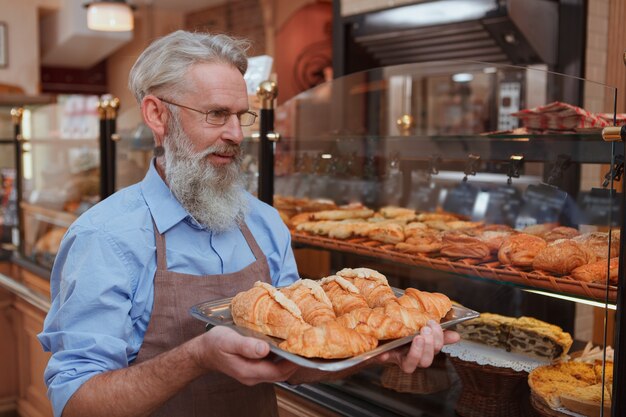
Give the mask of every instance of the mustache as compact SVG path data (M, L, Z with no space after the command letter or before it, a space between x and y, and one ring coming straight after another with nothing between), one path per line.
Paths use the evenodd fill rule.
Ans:
M243 151L240 145L223 143L224 144L216 144L209 147L203 151L198 154L199 159L202 159L212 154L232 155L237 161L242 155Z

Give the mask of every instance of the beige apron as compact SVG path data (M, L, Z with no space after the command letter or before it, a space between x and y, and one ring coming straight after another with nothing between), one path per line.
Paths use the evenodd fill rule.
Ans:
M157 268L154 279L154 305L143 343L133 365L149 359L175 347L205 331L205 324L189 315L189 308L198 303L230 297L241 291L250 289L257 280L271 283L269 269L265 256L245 223L241 223L240 230L257 260L239 272L217 275L195 275L172 272L167 270L165 238L154 225L156 244ZM156 411L152 416L175 417L203 417L207 416L228 417L261 416L274 417L278 416L275 393L272 384L259 384L251 387L246 386L223 374L216 372L212 372L195 380Z

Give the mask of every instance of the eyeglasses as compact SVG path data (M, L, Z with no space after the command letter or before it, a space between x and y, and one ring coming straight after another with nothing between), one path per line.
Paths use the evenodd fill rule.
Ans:
M254 124L258 116L255 112L247 111L240 113L233 113L223 110L215 110L203 111L186 106L158 97L157 98L165 103L190 110L199 113L204 114L206 122L211 125L222 126L226 124L231 115L236 115L240 126L250 126Z

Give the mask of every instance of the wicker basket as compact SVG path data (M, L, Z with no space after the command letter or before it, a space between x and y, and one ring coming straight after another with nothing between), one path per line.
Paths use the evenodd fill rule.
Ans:
M451 383L447 368L447 359L444 354L440 354L435 357L432 365L427 368L418 368L412 373L408 374L404 372L396 365L386 366L381 376L381 384L386 388L393 390L397 392L419 394L429 394L445 390L449 388Z
M569 417L567 414L551 409L544 400L543 400L535 394L531 392L530 401L532 406L537 415L543 417Z
M527 381L528 373L505 368L496 367L488 365L480 365L473 362L468 362L451 356L449 357L462 383L462 390L454 411L463 417L527 417L530 409L529 400L530 391Z

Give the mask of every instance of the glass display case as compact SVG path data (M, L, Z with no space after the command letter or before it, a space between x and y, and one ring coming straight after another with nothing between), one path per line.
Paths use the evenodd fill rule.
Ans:
M122 136L116 132L115 119L119 102L110 96L78 95L57 95L45 105L33 106L26 105L13 109L18 116L14 122L14 134L17 150L15 158L17 170L18 217L20 225L16 260L44 277L48 275L62 238L69 225L82 213L115 191L116 174L118 167L127 168L127 158L132 158L131 152L126 153L123 161L116 163L116 144Z
M348 415L360 415L370 407L383 415L466 416L589 415L624 415L617 400L626 389L618 379L623 335L620 320L623 274L619 266L621 255L623 144L603 140L602 129L620 121L612 111L617 90L609 86L533 68L451 61L386 67L342 77L296 96L273 111L274 128L281 136L274 149L274 204L290 228L302 277L318 279L344 268L369 267L384 274L392 286L444 293L452 300L484 314L474 323L459 329L464 339L459 344L446 347L431 367L406 376L395 367L371 368L343 380L315 385L283 386ZM560 355L550 355L540 346L556 333L572 342L560 344ZM584 107L558 101L563 92L573 87L584 93ZM541 386L552 372L563 376L563 388L547 393ZM572 367L583 367L590 376L581 384Z

